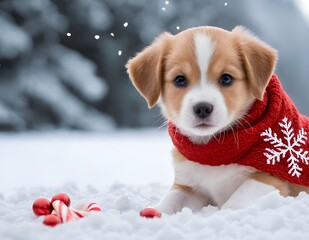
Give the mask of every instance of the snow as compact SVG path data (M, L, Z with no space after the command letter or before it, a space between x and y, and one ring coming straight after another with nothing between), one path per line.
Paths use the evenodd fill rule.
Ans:
M10 17L5 15L6 14L1 14L0 17L0 27L1 31L0 38L0 54L1 58L5 57L6 58L11 59L15 58L18 54L23 53L27 51L32 48L32 42L30 36L21 28L17 26L12 24L10 21Z
M56 62L56 69L59 74L60 78L86 98L92 101L100 100L107 94L108 88L107 84L103 80L103 79L96 75L97 67L94 63L86 59L79 53L63 47L58 45L50 46L49 54L51 58ZM98 40L98 34L96 38Z
M4 104L0 102L0 117L1 121L4 125L6 124L13 123L17 125L23 125L24 123L23 119L19 116L7 106Z
M116 181L122 182L132 185L137 185L159 181L159 182L171 184L172 180L171 174L172 170L170 152L171 144L165 131L153 130L145 130L141 132L124 131L120 132L100 134L91 134L76 132L53 132L42 134L31 133L25 134L0 135L0 190L9 190L20 186L20 182L16 181L5 181L5 179L10 179L13 172L6 169L14 170L14 174L23 180L23 184L31 186L45 186L52 187L56 185L60 185L64 182L71 182L86 188L88 183L97 188L101 188L112 184ZM34 166L49 166L43 171L39 171ZM141 157L140 152L149 153L147 157ZM161 165L163 169L159 171ZM155 168L157 172L151 170Z
M45 106L50 106L55 114L61 117L63 126L70 125L76 128L100 131L109 129L114 125L111 118L94 109L89 109L80 99L73 95L68 94L67 90L63 88L58 78L49 72L50 70L42 67L34 72L31 68L22 70L19 77L20 85L24 90L30 94L42 104ZM104 90L104 85L101 87L99 80L98 81L95 77L86 79L89 84L83 91L84 95L89 95L89 98L94 98L99 96L92 96L103 94ZM87 72L87 64L79 64L85 68L76 70L74 74L77 76L78 72L80 73L80 77L81 85L76 84L75 87L79 86L81 91L83 83L82 74ZM65 74L69 77L65 67L58 70L63 70L61 73L64 78ZM97 86L99 89L94 90L93 86ZM57 50L55 47L55 53ZM65 64L62 58L62 62ZM27 81L23 80L27 79Z
M0 135L0 240L21 240L28 239L35 240L74 239L78 240L97 239L193 239L309 239L309 196L303 193L295 198L289 197L283 198L276 192L267 195L251 206L240 210L219 210L215 207L205 207L201 211L193 213L185 208L181 212L171 216L163 215L161 219L144 219L139 216L140 210L157 202L167 190L173 179L173 172L170 153L171 143L165 131L151 129L140 131L122 131L103 134L91 134L75 132L55 132ZM57 192L66 192L71 198L73 207L89 201L97 201L104 210L100 213L95 213L74 223L63 224L53 228L42 225L43 217L38 218L33 215L31 208L33 201L40 197L50 198Z
M62 14L55 3L51 1L15 1L0 2L3 9L0 13L0 58L2 65L0 75L0 128L7 131L18 130L51 128L55 127L92 130L99 131L109 129L115 124L112 117L98 109L106 97L109 90L107 80L103 78L96 63L76 50L61 41L63 37L70 38L69 43L73 46L76 39L81 42L81 35L75 34L76 30L71 24L69 29L69 18L74 19L75 15L71 12L71 8L83 9L75 14L87 15L80 19L85 24L79 26L84 29L90 28L93 35L110 26L110 15L105 13L109 11L105 3L95 0L77 0L73 7L69 2L61 9L66 9L66 14ZM101 13L97 23L92 24L90 18L95 17L96 12L91 11L91 8L97 8ZM85 1L92 5L84 6ZM92 39L87 38L88 41L93 43ZM86 32L83 36L90 36Z

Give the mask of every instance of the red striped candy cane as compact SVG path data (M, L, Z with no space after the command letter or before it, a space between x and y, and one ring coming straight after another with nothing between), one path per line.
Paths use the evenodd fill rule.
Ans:
M52 203L54 210L57 214L62 220L64 222L70 222L75 221L75 220L71 211L63 202L59 200L56 200Z
M85 217L89 215L90 213L86 211L74 209L75 208L70 208L72 214L74 219L77 219Z
M101 208L97 203L93 202L88 202L90 203L85 203L83 207L82 206L82 211L86 211L90 213L91 212L100 212L101 210Z

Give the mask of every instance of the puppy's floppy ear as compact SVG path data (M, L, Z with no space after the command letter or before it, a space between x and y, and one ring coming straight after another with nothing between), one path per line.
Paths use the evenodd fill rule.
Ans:
M142 52L138 53L134 58L130 59L126 65L127 71L134 86L139 92L146 100L150 109L155 105L159 98L162 86L163 77L164 69L164 61L168 46L169 41L173 36L168 33L163 33L149 46L145 48Z
M240 54L242 58L246 74L248 80L253 94L257 99L262 100L264 92L274 71L277 59L277 51L269 46L265 43L260 40L242 26L236 26L232 31L232 32L238 40L239 44L239 48Z

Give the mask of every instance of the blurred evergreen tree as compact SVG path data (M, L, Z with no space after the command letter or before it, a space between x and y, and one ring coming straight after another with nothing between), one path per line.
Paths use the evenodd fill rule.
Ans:
M156 36L165 31L175 34L189 27L204 25L212 25L229 29L239 24L246 26L279 51L279 62L277 70L286 88L302 112L309 114L308 110L304 102L309 101L309 96L304 89L309 87L306 71L309 67L307 57L309 50L309 27L292 0L271 1L263 0L196 0L192 1L184 0L66 0L1 0L0 8L0 130L11 130L39 129L49 127L74 128L92 130L102 130L109 129L115 124L125 127L160 125L158 109L148 111L146 103L135 90L129 80L124 67L127 60L150 43ZM124 22L128 22L128 26L124 27ZM99 35L99 39L95 39L94 35ZM122 51L122 55L118 56L118 51ZM67 36L68 31L72 36Z
M104 29L108 27L110 18L104 11L105 4L99 4L99 1L92 1L92 5L84 4L88 1L76 1L75 6L79 7L80 11L75 11L70 1L66 3L61 1L57 2L48 0L32 0L28 1L18 0L5 0L0 2L0 59L1 63L0 74L0 130L14 130L37 129L55 127L94 130L109 130L113 125L112 119L105 114L97 110L94 105L102 100L106 95L108 87L104 79L97 75L97 67L94 62L66 44L64 38L69 38L66 34L71 21L66 14L60 11L66 6L67 10L77 14L76 19L82 20L83 33L85 35L94 28ZM71 39L80 40L83 35L77 35L73 39L73 31ZM91 15L96 11L99 12L95 18ZM85 14L79 17L78 14Z

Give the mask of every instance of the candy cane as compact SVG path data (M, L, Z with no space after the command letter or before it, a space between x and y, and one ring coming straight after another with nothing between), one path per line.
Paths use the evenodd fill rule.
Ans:
M41 198L36 200L33 205L33 210L34 214L39 215L47 215L43 223L49 226L54 226L62 221L64 223L71 222L89 215L93 212L97 212L101 211L101 207L97 203L93 202L89 202L84 204L81 208L76 209L72 208L69 208L70 203L70 199L67 195L63 193L59 193L53 197L51 203L49 200ZM54 214L59 218L55 218Z
M85 217L89 215L91 213L86 211L81 210L73 209L75 208L70 208L72 214L74 219L77 219Z
M70 222L75 221L75 220L71 211L64 203L65 202L59 201L61 200L57 200L52 203L54 210L57 214L62 220L64 222Z
M90 203L85 203L83 207L82 206L82 211L93 212L100 212L101 210L101 208L97 203L93 202L88 202Z

